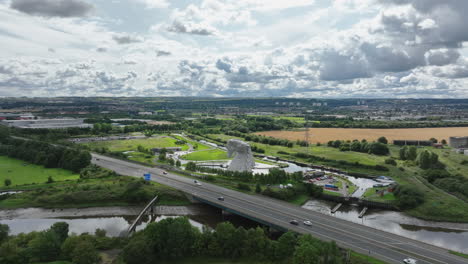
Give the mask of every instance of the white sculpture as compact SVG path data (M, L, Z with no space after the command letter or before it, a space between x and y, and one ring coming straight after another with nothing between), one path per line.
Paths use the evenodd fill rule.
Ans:
M250 146L249 144L240 140L236 139L232 139L227 142L228 157L232 157L234 154L234 158L229 165L228 170L235 171L251 171L255 167L255 163Z

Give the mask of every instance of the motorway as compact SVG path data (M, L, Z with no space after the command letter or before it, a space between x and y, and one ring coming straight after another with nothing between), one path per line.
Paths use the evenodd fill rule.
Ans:
M451 254L445 249L407 238L390 233L309 210L278 200L258 195L251 195L203 182L201 186L194 185L194 180L189 178L170 173L164 175L162 170L96 154L93 154L93 163L100 166L114 171L122 175L142 177L144 173L152 173L151 180L171 187L214 204L222 206L234 211L273 225L304 234L310 234L315 237L327 241L335 241L340 247L352 249L357 252L372 256L388 263L403 263L403 259L410 257L418 260L418 264L423 263L438 263L455 264L468 263L468 260ZM309 219L314 225L305 227L302 222ZM298 226L292 225L288 222L294 219L300 221ZM224 196L224 201L217 200L219 196Z

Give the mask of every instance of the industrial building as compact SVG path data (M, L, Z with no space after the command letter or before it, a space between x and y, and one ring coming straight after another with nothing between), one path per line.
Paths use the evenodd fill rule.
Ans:
M468 136L464 136L466 137L450 137L449 140L449 146L455 148L468 148Z
M26 120L5 120L1 121L1 124L13 127L21 128L36 129L53 129L70 128L74 127L75 128L87 128L93 126L90 124L85 124L83 119L74 119L70 118L68 119L48 119Z

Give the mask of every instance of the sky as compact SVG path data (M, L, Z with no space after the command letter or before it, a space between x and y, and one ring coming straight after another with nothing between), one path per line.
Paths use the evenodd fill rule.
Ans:
M468 98L468 31L467 0L204 0L192 1L186 0L0 0L0 96L155 96L271 97L318 98Z

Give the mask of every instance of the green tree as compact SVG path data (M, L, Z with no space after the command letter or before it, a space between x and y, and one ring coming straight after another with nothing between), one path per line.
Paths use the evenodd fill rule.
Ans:
M8 236L10 230L8 225L4 224L0 224L0 244L5 241L7 240Z
M412 160L414 161L417 157L417 148L415 146L411 146L407 148L407 152L406 155L408 160Z
M57 259L60 254L60 250L61 246L60 240L57 234L50 230L49 230L38 233L36 237L29 241L28 245L28 249L31 255L31 260L35 262L39 261L40 262L52 261Z
M447 145L447 141L444 139L442 139L441 142L443 145Z
M8 185L9 187L12 183L11 179L8 178L4 180L4 185L8 187Z
M261 193L262 191L261 187L259 183L256 184L255 192L257 193Z
M399 149L399 158L402 160L407 160L408 146L405 146Z
M436 143L439 141L435 138L430 138L429 141L431 141L432 143Z
M374 142L369 145L369 151L367 151L371 154L380 155L387 155L389 152L388 146L384 144L378 142Z
M98 253L92 242L85 240L80 240L75 247L72 252L72 260L73 264L96 264L100 262L100 258Z
M150 137L154 135L155 133L155 131L153 130L146 130L145 129L144 134L146 137Z
M388 144L388 139L387 141L386 137L382 136L383 137L379 137L377 140L377 142L384 144Z
M156 223L152 223L147 226L144 232L148 241L152 247L156 255L165 257L163 258L174 259L189 256L194 252L194 246L200 235L200 233L198 229L192 226L186 217L181 217L177 218L168 218Z
M0 126L0 142L2 142L9 137L10 133L9 132L9 128L4 126Z
M353 141L350 146L350 150L352 151L359 152L361 151L361 143L358 141Z
M52 176L48 176L47 183L53 183L54 181Z
M425 150L421 152L418 157L418 161L417 161L420 168L423 169L435 168L439 166L440 166L440 164L438 160L438 155L432 152Z
M165 161L166 159L166 152L161 151L158 157L158 160L161 161Z
M189 171L196 171L197 169L196 163L192 162L188 162L186 165L185 169Z
M14 241L10 240L0 244L0 263L11 264L21 264L28 263L24 249L23 249L17 245Z
M297 238L296 234L290 231L285 233L278 239L278 243L276 244L275 257L278 260L282 260L288 258L292 256L294 250L293 250L296 246L297 242Z
M177 160L175 164L178 168L179 166L180 168L181 164L180 160Z
M295 249L293 257L293 263L296 264L316 264L321 263L319 257L320 259L320 254L319 250L309 243L302 243Z
M68 223L64 222L56 222L51 226L50 230L56 233L58 237L60 245L61 244L68 238L69 227Z
M146 264L153 263L156 258L152 249L149 242L145 238L144 233L137 233L136 235L132 236L130 240L127 244L123 249L122 256L126 264Z

